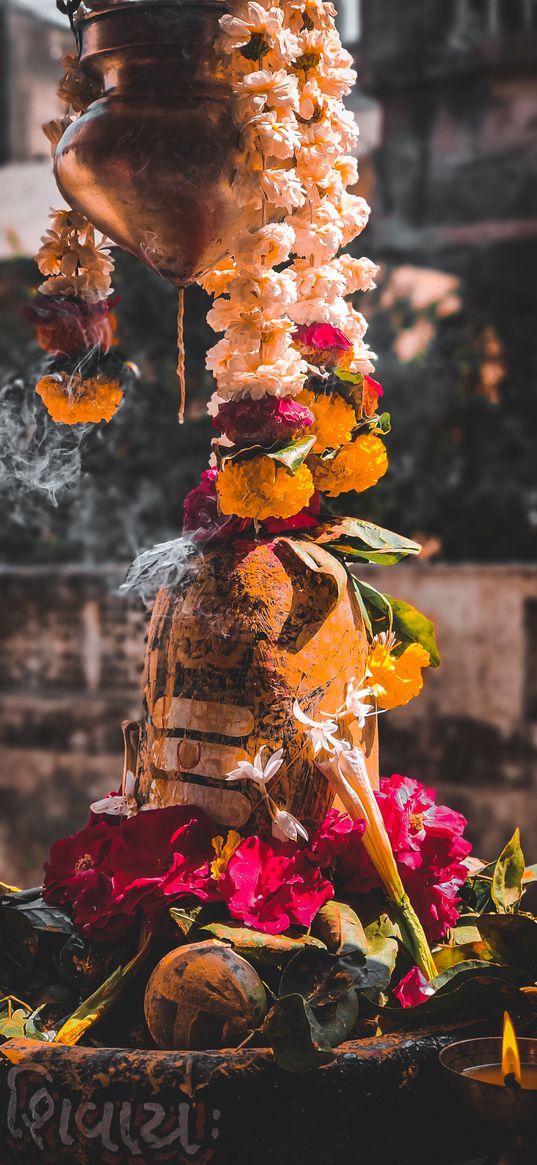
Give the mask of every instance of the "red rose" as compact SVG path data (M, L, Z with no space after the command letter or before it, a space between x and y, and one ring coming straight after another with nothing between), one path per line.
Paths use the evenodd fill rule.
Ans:
M345 854L357 849L361 852L361 840L365 831L366 823L362 821L353 822L347 814L331 809L314 834L306 851L311 860L322 869L329 867L336 858L340 858Z
M75 924L82 934L93 941L111 942L120 939L133 924L133 914L123 910L115 897L111 877L101 872L93 871L73 905L73 917Z
M211 842L216 830L212 822L200 811L193 807L173 806L138 814L123 821L114 839L110 853L110 866L113 872L113 890L115 899L126 913L135 913L139 907L147 917L155 920L166 915L171 900L187 895L192 895L203 900L217 900L220 896L211 878L210 863L214 855Z
M311 410L291 399L266 396L256 401L248 399L235 401L231 400L221 404L211 424L220 432L225 434L235 445L254 443L269 446L277 442L283 444L300 436L315 422Z
M58 841L53 845L48 863L46 863L43 890L43 897L45 901L59 905L64 905L74 902L87 885L92 884L96 870L108 868L108 857L112 840L116 833L118 822L105 821L92 818L86 827L77 833Z
M394 993L402 1007L406 1008L416 1006L427 1001L434 993L434 989L426 979L421 970L416 966L409 971L394 989Z
M326 323L315 323L308 325L298 325L293 334L294 339L297 344L307 350L319 352L328 351L349 351L353 345L340 329Z
M263 532L269 535L273 535L283 533L294 530L315 528L319 525L320 505L320 493L315 491L307 507L302 510L291 518L285 519L270 518L262 522Z
M36 324L36 334L38 342L44 350L54 355L73 356L87 352L96 347L107 353L116 342L117 321L115 314L110 311L110 302L104 300L92 305L73 298L48 296L38 294L32 302L23 309L24 316Z

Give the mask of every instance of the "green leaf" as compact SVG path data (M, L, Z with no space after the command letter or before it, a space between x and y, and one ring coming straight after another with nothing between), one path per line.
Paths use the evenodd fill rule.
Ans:
M494 906L491 893L493 875L496 863L485 864L477 873L471 872L460 890L460 895L462 902L461 913L463 918L466 916L462 912L465 906L470 915L491 912Z
M177 907L172 907L169 912L172 919L176 924L183 938L186 939L192 929L196 924L198 918L203 908L202 906L196 906L188 910Z
M339 380L355 384L361 384L363 381L363 375L360 373L354 374L340 367L334 368L334 374Z
M361 519L351 518L339 518L322 524L322 528L308 536L308 540L312 540L321 545L327 546L345 557L358 558L380 565L391 565L410 555L418 554L421 549L420 545L393 532Z
M330 1041L309 1005L299 993L279 1000L268 1013L261 1030L271 1045L278 1065L286 1071L301 1073L311 1071L329 1063L334 1059Z
M117 1001L146 958L151 944L151 936L145 938L136 954L126 966L117 968L102 985L83 1002L62 1025L53 1038L53 1042L71 1046L76 1045L89 1029L105 1015Z
M264 451L267 456L281 464L287 469L290 474L295 475L315 444L316 437L312 436L294 442L278 450L270 452Z
M387 435L391 430L391 416L389 412L385 411L377 418L375 425L375 432L379 432Z
M523 913L509 914L486 913L476 917L475 922L491 958L504 966L519 968L527 974L532 982L537 981L537 921L531 916Z
M368 945L368 953L365 963L365 980L362 987L370 991L384 991L389 987L395 966L399 947L399 931L387 915L383 915L364 929Z
M492 880L491 895L497 910L501 913L510 913L516 909L523 895L522 879L525 871L525 860L520 844L520 832L517 827L512 837L500 855L496 863Z
M308 947L324 950L323 943L317 938L307 936L293 937L285 935L271 935L237 924L210 923L205 925L199 932L199 938L207 934L232 945L234 950L248 961L258 963L264 966L280 969L296 955Z
M318 913L312 925L313 932L326 946L330 952L337 955L348 954L354 951L359 951L366 956L368 949L367 939L361 922L354 910L348 904L335 901L330 901L324 905Z
M351 989L346 995L337 1001L324 1007L315 1010L315 1017L322 1030L324 1040L332 1047L337 1047L350 1035L358 1017L359 1009L359 1001L356 989Z
M474 961L485 962L490 961L485 958L487 949L481 940L478 932L478 941L461 944L446 945L434 950L433 955L436 967L439 974L459 965Z
M382 593L361 580L355 580L355 587L368 611L375 633L393 630L403 649L412 643L419 643L429 652L431 667L438 667L441 661L436 641L435 628L433 622L407 602Z
M299 994L310 1003L313 1008L336 1002L345 996L354 986L357 981L361 981L361 970L365 961L363 955L353 951L353 959L341 959L322 949L308 948L296 955L286 967L282 976L278 993L280 997Z

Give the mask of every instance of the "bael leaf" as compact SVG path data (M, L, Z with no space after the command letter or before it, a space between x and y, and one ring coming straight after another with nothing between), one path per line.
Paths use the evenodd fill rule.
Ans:
M355 518L339 518L322 524L318 531L306 535L309 541L313 541L320 545L329 547L346 557L356 558L382 565L390 565L399 562L402 558L419 553L421 549L420 545L400 535L364 520Z
M391 430L391 416L389 412L385 411L377 418L374 431L377 433L381 433L385 435L389 434Z
M348 904L332 900L324 905L318 913L312 925L312 929L317 938L321 939L330 952L337 955L349 954L354 951L359 951L365 956L368 951L368 944L364 929L358 916Z
M433 957L437 969L440 974L462 964L475 961L482 963L490 961L487 950L477 931L479 941L460 944L455 944L443 946L434 950Z
M183 938L187 938L191 930L196 924L203 907L199 905L187 910L187 909L176 907L172 907L169 912L172 919L176 924Z
M537 981L537 921L531 916L520 912L515 914L482 914L476 917L475 922L491 958L506 967L518 968L530 976L532 982Z
M382 593L361 580L354 579L355 590L360 594L364 604L368 610L375 633L393 630L403 648L412 643L419 643L428 651L431 667L439 667L441 660L436 641L435 627L432 621L407 602Z
M316 440L316 436L311 436L292 443L278 450L272 452L264 451L266 456L281 464L287 469L290 474L295 475L314 445Z
M492 886L492 879L496 863L490 863L483 866L476 872L472 871L468 876L460 891L461 905L461 913L465 908L471 915L485 913L493 910L494 905L491 892ZM463 918L466 914L460 913Z
M322 1030L324 1040L332 1047L337 1047L349 1036L356 1023L359 1012L359 1003L358 994L355 989L351 989L348 993L336 1002L315 1010L315 1017Z
M320 950L325 950L322 942L317 938L306 936L294 937L283 935L270 935L238 924L209 923L199 931L200 938L207 933L216 938L231 945L236 952L248 961L256 962L268 967L280 969L298 953L309 947Z
M127 985L139 969L147 955L151 944L151 936L147 936L141 944L139 950L126 966L117 968L109 977L89 998L84 1001L62 1025L53 1038L53 1042L71 1046L76 1045L84 1035L86 1031L105 1015L116 1002Z
M261 1030L271 1045L278 1065L286 1071L301 1073L311 1071L329 1063L334 1059L331 1044L309 1005L299 993L278 1000L269 1012L263 1023Z
M315 573L326 574L336 582L338 600L345 593L348 581L347 573L342 563L329 552L329 550L319 545L314 541L293 539L286 536L281 536L274 539L274 544L287 546L298 559L310 570Z
M364 929L368 945L368 954L365 961L364 974L365 980L361 986L369 991L384 991L389 987L395 966L399 947L399 930L387 915L383 915Z
M491 888L491 896L498 912L503 913L510 913L515 911L523 895L522 881L525 869L525 860L520 844L520 832L517 827L512 837L498 858L494 870Z
M319 1007L339 1001L361 980L359 963L364 964L364 957L358 952L354 952L352 959L341 959L325 950L316 949L310 947L297 954L286 967L281 978L278 994L281 997L298 994L308 1001L312 1007Z

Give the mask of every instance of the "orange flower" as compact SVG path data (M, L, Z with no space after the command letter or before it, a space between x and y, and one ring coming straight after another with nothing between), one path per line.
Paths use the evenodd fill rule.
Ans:
M333 393L329 395L322 393L316 394L308 390L304 389L297 398L298 402L310 409L315 418L311 431L316 435L315 454L321 454L328 449L333 449L350 442L353 429L356 425L356 415L352 406L341 395Z
M308 459L316 488L332 497L351 491L361 492L375 485L388 469L388 456L383 442L376 436L370 433L359 436L352 442L344 446L333 459L323 460L318 456L313 456Z
M392 651L394 643L379 637L372 647L368 660L367 667L372 677L372 690L381 709L391 709L406 704L421 693L423 685L422 669L430 665L430 655L420 643L411 643L400 656L395 656Z
M70 425L86 422L110 421L122 400L123 392L119 380L96 375L85 379L79 373L62 371L43 376L36 385L36 390L42 399L49 414L54 421Z
M232 514L242 518L250 518L260 521L269 518L290 518L306 507L314 492L314 485L311 473L305 464L301 465L294 476L270 457L262 455L242 462L227 462L217 478L217 490L220 508L223 514Z

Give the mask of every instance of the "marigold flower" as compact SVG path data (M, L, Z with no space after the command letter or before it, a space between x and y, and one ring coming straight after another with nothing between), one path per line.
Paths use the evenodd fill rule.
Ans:
M375 485L388 469L388 457L384 444L377 436L368 433L358 436L354 441L345 445L333 459L323 460L318 456L313 456L308 459L316 488L332 497L336 497L343 493L352 491L361 492Z
M305 388L300 395L299 402L311 410L315 418L312 430L316 437L314 449L317 456L323 453L328 449L334 449L351 441L353 429L356 425L356 415L353 407L343 397L336 393L327 394L323 393L316 394Z
M227 462L217 478L217 491L222 512L260 521L270 517L291 518L306 506L314 492L314 483L309 469L304 463L293 476L284 467L265 455L240 462Z
M372 677L371 683L373 692L381 709L389 709L404 705L421 693L423 685L422 669L430 665L430 654L418 643L410 644L401 655L394 655L389 644L378 639L370 651L367 667Z
M36 386L36 390L52 419L68 425L89 422L110 421L117 409L123 397L123 391L119 380L97 374L86 378L76 372L61 371L46 375L40 378Z

